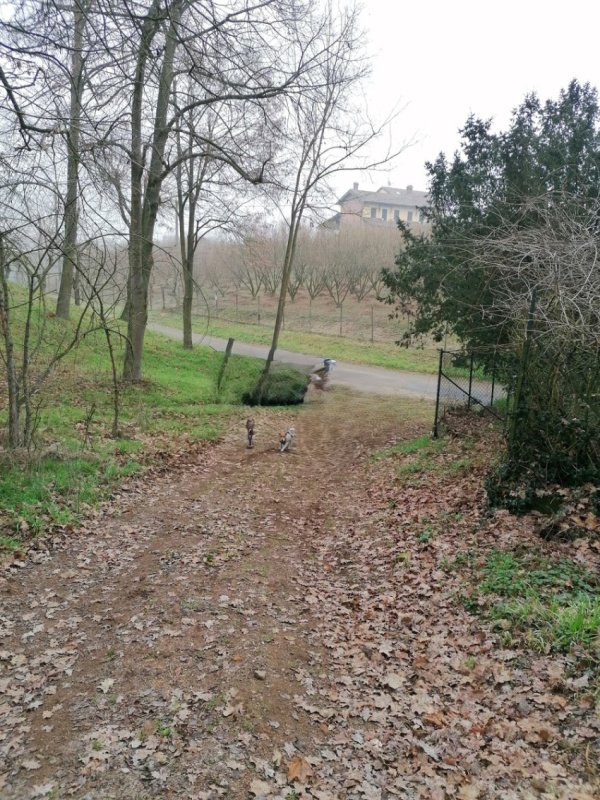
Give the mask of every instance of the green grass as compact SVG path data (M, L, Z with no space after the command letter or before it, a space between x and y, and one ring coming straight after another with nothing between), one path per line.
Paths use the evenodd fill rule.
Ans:
M19 552L22 548L22 542L14 536L8 536L0 535L0 552Z
M535 596L530 596L499 604L490 615L491 619L501 619L510 621L515 628L525 631L527 640L534 648L544 650L549 649L564 652L569 651L574 645L578 645L589 652L596 659L600 657L600 596L591 596L585 593L568 596L562 596L546 599Z
M600 579L568 559L551 560L528 553L523 554L494 550L488 557L479 573L476 592L480 597L471 596L472 610L478 608L488 619L501 621L533 647L544 651L551 650L566 652L577 644L594 659L600 658Z
M289 331L285 330L281 334L278 347L295 352L334 357L339 361L351 362L424 373L437 373L439 356L437 349L432 347L419 348L417 347L405 348L392 344L378 342L372 343L328 335ZM245 325L212 320L208 323L198 317L193 323L193 332L224 338L232 337L242 342L266 345L271 345L272 327L259 325ZM171 313L156 312L150 317L153 322L181 330L181 316Z
M404 457L397 468L397 477L410 476L434 472L441 475L458 476L466 474L472 470L475 464L474 460L468 456L435 462L434 456L445 451L447 442L444 438L434 439L429 435L424 435L406 442L401 442L372 454L371 460L379 460L399 456ZM462 449L468 449L473 445L466 439L462 444Z
M433 440L430 434L425 434L414 439L407 441L400 442L390 447L377 451L371 455L370 459L375 461L391 457L397 455L407 455L419 452L425 450L429 452L443 449L443 440Z
M4 511L9 529L34 536L41 535L47 526L75 524L83 513L102 499L125 478L136 474L142 470L142 465L130 460L121 463L104 459L98 455L86 459L74 457L61 460L51 457L30 463L21 468L15 467L4 470L0 479L0 506ZM10 549L3 547L0 539L0 549Z
M121 387L120 439L110 438L112 414L112 387L109 362L103 333L90 333L56 368L36 399L40 404L33 451L16 456L0 451L0 552L19 549L22 540L43 534L54 526L76 524L83 514L129 476L137 474L167 450L219 438L231 414L238 414L243 393L254 385L263 364L262 360L231 356L219 393L215 387L223 355L203 346L185 351L179 342L148 331L146 335L142 383ZM32 363L33 374L44 368L60 343L72 334L74 324L54 318L41 306L34 315L33 324L39 346ZM13 307L12 312L17 352L24 325L24 294L20 287L11 287ZM6 409L0 398L0 438L4 431L7 419ZM115 338L119 371L124 357L122 340Z
M400 442L388 448L377 451L371 455L371 460L377 461L386 458L401 458L395 470L398 479L411 478L429 473L436 472L444 473L454 462L447 465L443 464L439 465L435 462L434 457L445 450L447 443L444 438L434 439L427 434L405 442ZM457 466L456 475L461 470Z

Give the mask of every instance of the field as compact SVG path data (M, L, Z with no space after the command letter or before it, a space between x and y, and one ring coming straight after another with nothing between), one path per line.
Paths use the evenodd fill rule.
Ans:
M323 294L311 301L307 293L300 290L295 301L287 300L283 327L279 344L283 349L331 356L339 359L378 366L422 372L436 372L438 362L438 347L444 345L425 340L422 346L401 347L397 344L409 323L408 318L394 318L393 307L369 297L360 302L349 296L339 310L330 297ZM234 338L241 341L270 345L278 298L269 294L261 294L252 300L250 293L230 289L223 293L213 293L211 297L197 299L194 307L193 328L195 333ZM181 310L175 304L175 298L165 297L165 305L154 296L150 319L172 327L181 327ZM447 340L445 344L452 347L454 340Z

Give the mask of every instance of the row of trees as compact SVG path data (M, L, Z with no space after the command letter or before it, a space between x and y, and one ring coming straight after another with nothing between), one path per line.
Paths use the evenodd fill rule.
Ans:
M3 277L16 265L29 276L30 298L42 291L48 274L61 270L56 317L68 319L75 288L83 299L82 312L100 306L100 288L116 274L115 241L126 241L127 274L123 313L127 326L123 379L141 380L149 291L155 267L155 235L175 213L184 286L184 343L191 345L191 306L194 289L194 260L199 243L212 231L234 225L242 208L280 217L285 231L281 268L281 307L273 338L275 347L303 220L312 208L324 205L328 178L340 169L364 166L360 154L380 133L353 104L353 93L366 74L357 13L352 7L296 0L265 0L252 4L242 0L17 0L3 4L0 82L4 95L0 110L0 170L1 238L4 246ZM11 359L9 302L6 298L1 312L5 360L8 374L15 376L13 409L16 415L28 390ZM16 432L20 424L16 417L11 424Z
M359 302L370 296L381 297L383 287L382 269L392 262L401 244L401 239L397 230L374 230L364 225L355 231L341 232L305 229L299 233L294 261L289 277L287 289L289 301L294 302L302 290L313 300L327 293L338 307L349 294ZM223 296L229 291L245 291L254 300L261 292L272 296L279 294L283 276L283 262L287 237L286 229L247 232L239 241L207 240L201 243L193 272L194 287L197 297ZM164 289L178 304L183 296L182 272L173 247L165 247L157 259L158 266L154 291Z
M556 99L543 103L532 94L514 112L509 129L494 133L491 122L470 117L462 131L462 149L450 160L442 154L429 165L432 234L428 239L404 229L405 248L397 258L397 269L384 273L392 302L418 310L406 339L432 332L439 338L449 329L470 349L480 353L483 363L493 352L514 392L515 404L504 476L534 486L545 481L576 482L600 479L600 267L598 259L598 237L600 233L600 111L596 89L573 81Z

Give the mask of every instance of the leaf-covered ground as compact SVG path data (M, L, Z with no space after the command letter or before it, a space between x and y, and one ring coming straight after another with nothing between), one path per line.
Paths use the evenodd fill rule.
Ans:
M574 568L598 569L598 540L592 535L570 543L543 543L530 518L486 513L482 480L498 441L488 424L439 444L427 444L428 412L421 403L358 397L334 390L294 413L258 413L256 448L245 450L242 419L219 444L178 456L166 471L132 483L81 530L5 566L1 581L0 710L0 796L5 800L36 798L109 800L248 798L333 800L547 798L590 800L599 796L598 763L600 732L593 643L561 650L548 642L530 643L510 619L485 614L489 599L478 591L490 558L499 552L539 552L539 559L569 558ZM279 455L276 434L292 423L297 429L292 452Z

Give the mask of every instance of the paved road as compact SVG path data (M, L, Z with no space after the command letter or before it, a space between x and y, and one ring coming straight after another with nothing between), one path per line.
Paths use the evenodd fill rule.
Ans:
M434 375L347 363L338 361L332 372L331 384L345 386L353 389L377 394L407 396L435 399L437 379ZM307 370L322 365L322 355L310 355L279 349L276 352L276 361L294 365ZM266 359L268 352L268 346L251 344L236 341L233 350L236 355L249 356ZM193 333L193 342L204 345L221 352L225 350L227 340ZM152 330L170 337L180 339L182 335L180 330L158 324L151 324L147 326ZM335 353L322 354L335 358Z

